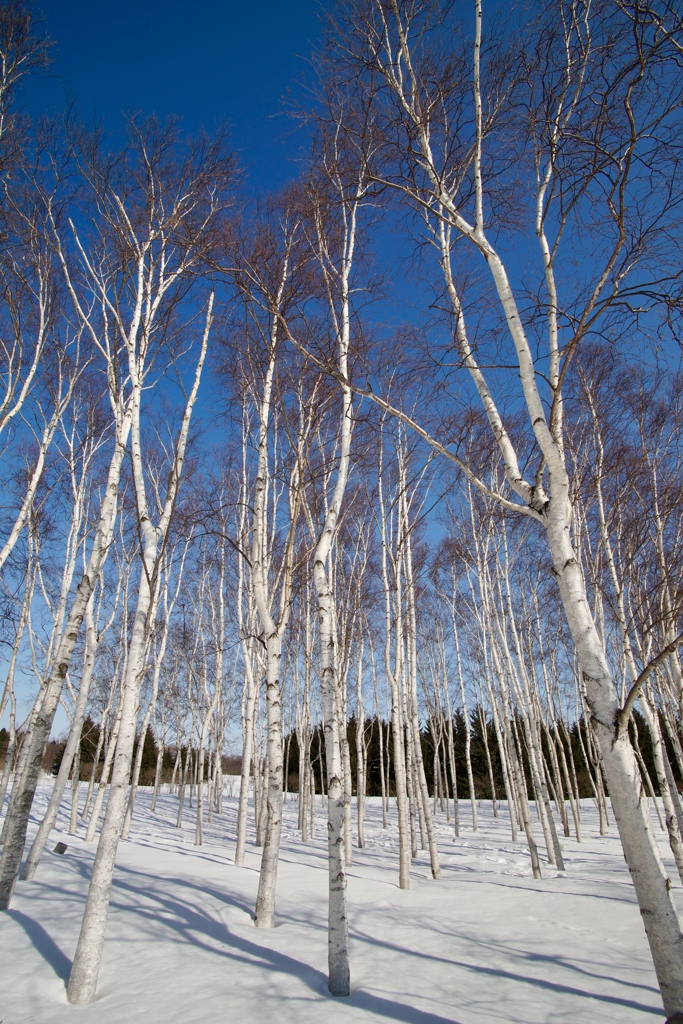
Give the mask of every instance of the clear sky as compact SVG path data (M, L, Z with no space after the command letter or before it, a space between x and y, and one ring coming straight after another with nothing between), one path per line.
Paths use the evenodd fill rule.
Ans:
M169 0L37 0L33 8L44 16L43 27L54 41L52 65L47 73L24 84L17 101L32 116L63 110L69 98L75 101L81 117L89 121L95 114L112 132L122 127L122 113L138 111L160 115L181 114L189 132L202 125L209 130L227 120L249 187L257 192L276 188L297 174L297 155L307 150L307 141L290 117L278 115L286 106L283 100L288 90L301 100L306 96L301 77L310 75L308 61L320 28L317 0L262 0L259 4L229 0L195 0L191 3ZM52 734L61 734L69 723L60 707ZM28 709L27 696L19 685L19 721ZM7 712L0 725L7 726Z
M35 10L42 11L48 35L55 41L54 60L48 76L32 82L22 95L23 105L31 113L63 107L66 96L74 97L81 115L88 120L95 114L112 130L121 124L121 112L137 110L160 115L181 114L189 131L201 125L209 129L226 120L231 125L234 144L254 190L275 188L294 176L296 156L305 141L287 116L277 116L288 88L302 98L301 77L308 72L308 59L320 29L317 0L262 0L258 2L227 0L101 0L37 0Z

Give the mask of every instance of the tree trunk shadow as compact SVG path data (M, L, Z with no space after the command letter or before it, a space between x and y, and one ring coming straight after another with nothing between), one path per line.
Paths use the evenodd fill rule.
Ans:
M41 925L36 921L19 911L10 909L6 911L7 915L17 922L24 930L33 945L43 958L52 968L57 976L67 984L71 968L71 962Z

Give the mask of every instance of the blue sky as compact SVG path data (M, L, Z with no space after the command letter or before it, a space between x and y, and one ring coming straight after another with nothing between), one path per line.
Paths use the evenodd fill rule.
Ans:
M298 99L305 100L302 76L310 77L308 61L320 28L317 0L291 0L282 4L271 0L250 5L229 0L196 0L194 4L156 0L38 0L34 9L44 14L43 28L54 41L50 71L23 84L18 104L32 116L63 111L68 100L74 100L82 119L98 118L113 132L121 127L124 112L180 114L189 132L203 126L209 130L227 121L250 189L257 192L275 189L297 175L297 157L307 151L307 140L289 117L280 115L288 89ZM21 722L28 709L29 693L18 686L18 717ZM60 735L69 723L60 707L53 732ZM7 710L0 724L7 727Z
M46 30L55 43L53 64L47 76L33 80L22 96L24 106L31 114L63 108L66 96L76 99L80 114L88 119L95 114L114 130L121 122L121 112L138 110L161 115L181 114L189 131L202 125L209 130L225 120L231 124L234 143L253 189L258 191L277 187L294 176L297 155L306 142L287 116L277 116L288 88L301 98L305 95L300 82L320 27L316 0L265 1L258 3L239 3L232 0L197 0L193 3L164 0L38 0L35 8L43 13Z

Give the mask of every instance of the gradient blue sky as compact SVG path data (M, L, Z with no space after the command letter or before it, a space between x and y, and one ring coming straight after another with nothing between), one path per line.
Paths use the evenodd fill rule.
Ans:
M231 125L233 139L252 188L258 191L277 187L296 174L295 161L305 141L288 117L279 116L288 87L302 99L301 77L308 72L307 62L320 28L317 0L265 0L249 3L226 0L194 0L193 4L170 0L38 0L34 8L43 13L46 30L55 43L50 73L29 83L20 100L31 114L62 108L68 95L76 100L80 115L89 120L95 113L112 130L121 125L121 112L139 110L160 115L181 114L189 131L201 125L209 129L226 120Z
M308 59L320 29L317 0L292 0L285 2L236 3L232 0L196 0L192 3L164 0L37 0L34 9L44 15L43 27L54 41L50 71L25 82L17 99L20 106L35 118L45 112L58 113L73 99L82 118L98 117L113 133L122 127L122 113L138 111L160 115L181 114L188 131L229 122L235 148L246 174L246 185L256 192L274 189L297 175L297 156L307 151L307 139L288 116L278 116L288 89L301 100L306 99L301 77L309 73ZM52 734L61 735L69 723L60 707ZM26 712L28 696L18 687L20 721ZM7 726L7 711L0 724Z

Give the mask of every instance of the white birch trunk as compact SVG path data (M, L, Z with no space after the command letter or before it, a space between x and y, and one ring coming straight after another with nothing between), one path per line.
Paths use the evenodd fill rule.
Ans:
M410 836L407 810L408 802L405 755L404 751L402 721L401 701L398 678L401 646L398 639L398 628L395 639L395 670L391 666L392 613L388 569L388 554L387 525L382 478L383 436L382 431L383 423L380 428L378 463L378 497L380 517L380 525L382 575L385 604L385 638L384 649L385 675L389 682L391 693L391 719L393 746L393 756L398 824L399 842L399 889L410 889Z
M465 729L465 749L472 816L472 823L473 831L478 831L478 821L474 783L471 760L471 727L462 670L459 639L459 633L456 620L456 612L453 599L451 603L451 618L456 650L456 661ZM495 790L492 797L495 805ZM453 597L455 598L455 588Z
M139 687L145 667L144 660L147 647L147 620L152 598L150 582L157 553L154 534L145 552L147 562L141 576L139 594L131 636L127 669L122 689L119 727L108 802L92 872L87 901L68 985L67 995L70 1003L82 1004L94 1001L103 944L115 858L126 809L130 768L137 716Z
M236 601L241 650L244 667L244 681L242 705L242 755L240 785L236 829L235 865L240 866L244 863L248 817L248 804L252 759L254 759L254 721L256 706L256 687L254 678L252 640L246 635L244 610L243 606L245 585L245 566L243 557L238 553L238 584ZM242 548L246 549L247 541L246 513L248 492L246 456L247 450L247 425L243 416L242 433L242 464L241 469L239 535ZM246 621L251 622L251 601L249 600ZM256 792L254 788L254 805L256 802Z
M179 567L175 591L170 605L168 601L168 576L165 580L163 587L163 595L164 613L161 639L154 666L152 692L140 729L140 739L136 753L128 800L121 838L125 840L128 838L137 792L145 741L150 721L156 706L161 669L165 655L171 616L182 584L185 561L191 538L191 534L185 543ZM171 570L172 555L167 564L167 572Z
M325 747L327 771L328 859L329 887L328 924L328 988L334 996L347 996L350 991L350 975L348 945L348 928L346 902L346 876L344 860L344 791L342 779L342 761L336 698L336 677L332 622L332 595L328 585L323 558L327 553L319 542L314 565L318 604L321 657L321 689L324 713ZM331 540L331 535L323 533L321 540Z
M437 879L441 878L437 844L424 768L417 701L417 623L415 603L415 592L412 563L412 545L408 515L408 508L404 475L402 490L403 522L403 538L405 549L406 594L408 618L407 622L408 626L407 642L408 648L408 671L409 691L408 698L409 716L408 725L412 732L418 795L422 812L421 827L423 822L427 832L432 878Z
M16 800L13 804L12 820L7 822L7 832L0 865L0 910L9 907L16 882L24 847L29 817L41 768L43 753L49 737L65 679L87 606L98 579L112 539L118 499L118 489L122 464L131 423L130 414L126 413L118 420L114 449L100 511L99 521L85 573L80 582L70 609L65 628L56 650L40 709L32 728L25 769L19 781Z
M356 788L358 844L360 849L365 848L364 825L366 790L366 752L364 740L365 730L365 716L362 687L363 665L363 641L361 640L359 647L356 692L356 756L357 760L356 779Z
M155 774L152 799L150 809L153 814L155 811L161 782L166 735L165 708L162 704L161 723L161 727L159 731L157 728L155 715L155 738L157 745L157 756L155 768Z
M191 419L207 351L212 319L214 296L211 292L208 304L202 341L192 387L187 397L183 417L176 444L163 507L157 528L152 525L147 506L140 429L140 410L143 362L138 351L137 324L132 328L128 341L128 367L133 383L131 438L133 472L139 525L143 542L141 576L120 705L120 723L109 797L94 863L84 914L67 990L68 1001L73 1004L86 1004L94 1001L103 945L115 859L126 811L127 795L138 708L139 692L145 670L150 624L160 548L165 543L180 483ZM140 260L140 277L144 268L144 260Z
M264 843L255 914L255 926L262 928L272 928L275 924L275 900L282 817L283 792L282 739L280 668L282 648L281 638L277 634L267 638L266 664L267 752L265 762L264 795L263 799L267 812Z
M98 639L93 614L93 594L86 608L86 644L83 668L78 695L67 743L47 809L31 847L21 874L21 879L29 882L33 879L45 845L54 826L73 762L76 778L80 773L80 757L76 768L75 758L79 751L82 728L96 658ZM70 832L75 832L74 815L72 811ZM78 793L77 785L74 792Z
M645 799L641 794L638 767L626 733L616 734L618 703L611 676L597 631L589 611L583 578L571 544L566 517L551 517L547 526L550 548L567 618L581 665L587 700L591 710L593 731L600 748L610 790L610 796L624 851L636 892L667 1014L683 1013L683 939L667 876L658 849Z
M88 823L88 827L84 839L86 843L94 840L101 811L109 782L115 755L121 719L121 704L120 699L116 715L107 743L100 780Z
M256 693L251 662L251 651L245 650L247 641L243 641L246 695L244 718L242 759L237 821L236 844L234 863L239 866L243 864L245 854L250 780L252 768L255 704ZM256 801L256 792L253 799Z

